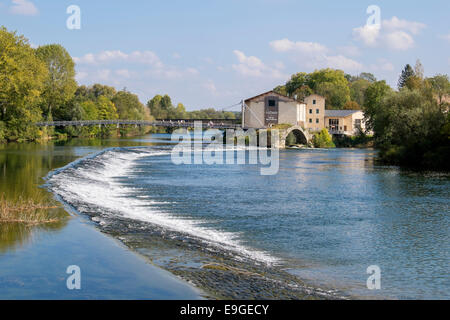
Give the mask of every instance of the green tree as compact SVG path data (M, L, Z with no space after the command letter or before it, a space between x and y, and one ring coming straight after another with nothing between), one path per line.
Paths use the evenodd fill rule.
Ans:
M373 83L377 81L376 77L371 73L364 72L360 74L358 78L359 79L365 80L371 82L369 83Z
M73 96L77 88L77 84L75 80L75 64L68 52L60 45L54 44L42 46L36 49L37 56L46 64L48 71L48 76L44 84L44 89L42 95L42 110L49 116L54 112L57 120L59 117L58 111L60 111Z
M318 133L314 134L313 139L313 144L315 148L335 148L335 145L332 138L327 129L323 129Z
M360 78L350 83L350 96L352 101L354 101L360 105L364 105L365 101L364 102L365 93L368 87L373 83L366 79Z
M428 78L427 81L431 86L433 94L437 97L439 104L442 105L444 101L444 97L450 95L450 83L448 75L439 74L431 78Z
M357 102L353 101L348 101L344 106L343 110L361 110L361 107Z
M380 115L379 110L378 109L383 99L386 95L392 91L391 87L384 81L378 81L370 85L367 89L365 93L364 98L365 103L363 107L364 112L365 116L366 124L367 129L373 130L377 119Z
M44 82L47 76L47 71L45 65L36 55L35 50L31 48L26 38L18 35L14 32L9 32L5 27L0 27L0 127L2 131L0 135L9 140L32 140L38 138L40 133L38 129L30 124L37 121L41 120L41 113L38 105Z
M405 87L409 78L415 76L415 73L411 65L407 64L402 71L398 81L398 88L401 89Z
M116 107L119 119L138 120L146 120L147 118L146 108L139 100L138 96L127 91L120 91L113 97L112 101Z
M328 110L329 109L342 109L346 102L350 100L350 91L348 82L343 71L339 70L329 69L330 68L319 70L314 72L309 75L309 87L316 93L321 95L325 97Z
M304 86L308 86L312 89L309 85L310 85L310 75L306 73L302 72L292 75L291 79L286 83L285 88L285 92L289 97L293 97L295 91Z
M288 96L287 90L285 85L279 85L281 86L277 86L274 90L275 92L285 96Z

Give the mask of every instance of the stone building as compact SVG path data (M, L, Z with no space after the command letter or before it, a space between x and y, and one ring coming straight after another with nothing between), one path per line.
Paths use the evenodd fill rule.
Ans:
M320 131L325 127L325 102L326 102L325 98L317 94L313 94L305 98L304 101L306 105L306 121L305 128L311 132L315 132Z
M278 124L287 124L304 126L306 121L305 114L305 105L293 99L277 93L273 91L270 91L248 99L244 101L245 107L243 105L242 116L242 125L244 129L255 128L255 129L268 128Z
M325 124L330 134L350 135L348 136L357 135L361 130L365 131L364 113L359 110L325 110Z
M289 124L293 126L299 126L310 133L319 132L325 128L329 130L330 134L354 135L358 133L360 128L365 130L364 113L360 110L325 110L326 101L324 97L316 94L311 95L305 98L303 104L296 100L273 91L269 91L244 101L242 113L243 114L242 125L244 129L255 128L255 129L268 128L278 124Z

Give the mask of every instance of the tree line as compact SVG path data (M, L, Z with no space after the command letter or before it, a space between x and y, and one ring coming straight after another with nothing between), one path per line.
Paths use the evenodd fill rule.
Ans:
M295 73L286 84L275 88L276 91L301 101L307 96L313 93L319 94L325 97L327 109L352 109L364 111L367 124L367 131L373 133L373 141L376 148L380 150L378 159L386 163L427 168L450 169L450 118L449 113L450 91L449 75L439 74L425 79L423 66L418 59L415 66L406 65L402 72L398 82L398 90L394 90L384 80L379 81L370 73L362 73L357 76L346 74L341 70L327 69L317 70L311 73Z
M131 135L142 134L154 128L146 128L122 127L118 129L114 126L90 127L38 128L34 124L41 121L66 120L112 120L116 119L133 120L141 120L193 118L212 119L233 119L239 116L235 113L218 111L210 109L188 112L181 103L173 107L170 97L166 95L157 95L145 105L140 102L138 96L124 89L119 91L113 87L100 84L89 86L79 85L75 79L75 64L71 56L61 45L55 44L41 46L35 49L31 47L28 40L22 35L9 31L4 27L0 27L0 142L15 141L28 141L73 137L104 137L116 135Z

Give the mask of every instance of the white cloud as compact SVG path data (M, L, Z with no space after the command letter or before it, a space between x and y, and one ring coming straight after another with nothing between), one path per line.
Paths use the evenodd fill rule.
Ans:
M396 32L389 33L385 35L385 42L391 49L398 50L406 50L412 48L414 45L414 40L412 36L406 32L404 31L394 31Z
M376 64L373 64L369 66L369 69L375 72L383 71L387 72L391 72L395 70L395 66L389 61L386 59L378 59Z
M439 38L443 39L449 42L450 44L450 33L448 34L439 36Z
M343 70L348 71L359 71L363 68L362 64L356 61L346 57L342 55L338 55L336 56L327 56L325 57L326 65L331 68Z
M293 60L299 64L311 68L320 68L327 67L349 71L358 71L362 69L362 64L352 59L348 58L343 55L330 55L326 53L330 50L326 46L319 43L305 42L299 41L295 42L288 39L283 39L270 42L270 46L277 52L289 53L293 54ZM348 50L352 50L355 55L357 48L353 46L350 48L344 48ZM277 69L282 69L280 64Z
M326 52L327 48L319 43L309 42L304 42L300 41L294 42L286 38L285 39L277 40L270 42L270 45L275 51L280 52L296 51L308 54L322 54Z
M98 65L113 62L120 62L118 61L126 62L137 63L149 65L156 67L163 67L163 65L159 58L154 52L150 51L135 51L131 53L125 53L119 50L114 51L103 51L97 54L89 53L81 57L75 57L74 60L77 64L87 64Z
M12 5L10 8L10 12L13 14L21 15L34 16L38 14L39 14L39 10L37 8L31 1L25 0L12 0Z
M367 25L353 29L353 35L356 40L363 42L366 46L373 47L381 46L383 45L394 50L407 50L415 46L413 35L418 35L426 26L425 24L418 22L403 20L394 16L389 20L383 20L380 25Z
M233 52L237 58L240 64L233 64L232 67L235 70L240 74L246 76L255 77L259 77L266 76L274 78L283 78L287 77L278 70L278 69L270 67L264 64L261 59L254 56L247 56L242 52L238 50L234 50Z
M421 30L425 28L426 26L425 24L418 22L404 20L400 19L395 16L388 20L383 20L382 23L382 28L386 30L388 32L390 32L398 30L403 30L415 35L419 34Z
M355 40L361 41L367 46L375 46L379 37L380 33L380 27L375 25L364 25L366 26L355 28L353 29L353 33Z

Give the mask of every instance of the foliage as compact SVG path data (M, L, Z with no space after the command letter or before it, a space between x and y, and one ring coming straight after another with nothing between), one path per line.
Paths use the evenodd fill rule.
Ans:
M326 100L327 108L332 109L342 109L346 102L350 100L350 94L349 83L343 71L331 69L323 69L321 70L317 70L312 73L305 73L303 72L293 75L289 81L284 86L280 86L275 89L275 91L293 97L297 96L297 100L302 101L306 97L314 93L315 93L325 96Z
M8 32L5 27L0 27L0 121L3 123L0 135L9 140L17 140L36 139L40 136L40 132L36 127L30 126L30 123L41 120L41 114L38 104L43 87L43 84L47 76L47 71L45 65L36 55L35 50L31 48L27 40L23 36L19 36L14 32Z
M147 105L149 109L152 116L156 119L162 120L177 119L237 119L236 113L232 112L222 111L218 111L213 108L211 108L187 112L183 104L179 103L176 108L172 104L171 98L167 95L162 96L157 94L155 97L148 101Z
M365 103L365 93L367 89L372 83L377 82L375 81L371 82L371 81L361 78L357 78L357 79L353 81L349 84L350 86L350 94L351 100L357 103L358 105L363 106Z
M359 104L357 102L353 101L349 101L344 105L343 109L346 110L361 110L361 108Z
M415 74L414 69L410 66L412 65L407 64L402 71L398 81L398 88L401 89L405 87L409 78L415 76Z
M313 144L315 148L335 148L335 144L334 144L332 136L329 134L328 130L324 128L319 133L315 133L313 137Z
M378 107L385 96L393 90L388 86L384 80L382 81L378 81L370 85L367 89L365 93L364 98L365 102L363 110L365 115L366 125L367 130L374 130L375 122L380 115L376 112L378 111Z
M450 83L448 75L439 74L433 77L425 79L430 85L434 94L435 94L438 99L439 104L442 104L444 101L444 97L450 95Z
M333 141L338 148L369 148L373 147L373 136L365 134L364 132L360 132L359 134L355 136L337 135L333 136Z
M59 118L58 113L59 109L63 107L73 96L77 88L77 84L75 80L75 64L67 51L60 45L53 44L42 46L36 49L36 55L46 64L48 71L48 76L44 83L44 88L41 95L42 103L42 111L48 115L52 115L52 112L55 112L56 118Z
M373 112L369 116L373 125L375 142L376 146L380 151L380 158L385 162L403 165L420 166L430 168L442 168L449 169L450 159L450 142L446 129L449 123L449 119L439 105L436 99L427 93L425 87L418 90L411 90L406 87L399 92L389 92L382 98L376 102Z

